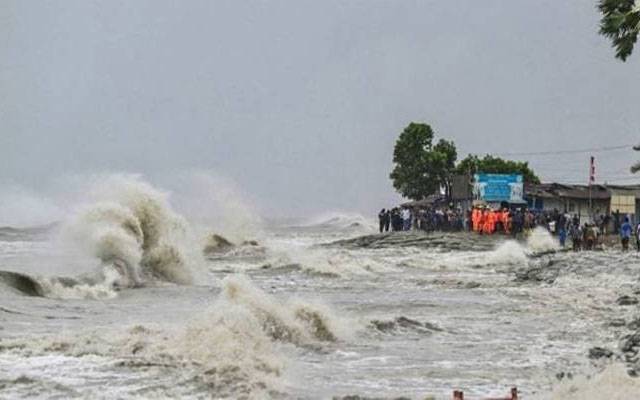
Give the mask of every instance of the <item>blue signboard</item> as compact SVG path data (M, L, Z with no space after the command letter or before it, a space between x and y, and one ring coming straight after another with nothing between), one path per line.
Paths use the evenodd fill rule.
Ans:
M516 174L491 174L479 173L474 175L474 199L489 202L500 202L504 201L511 202L521 202L523 197L523 182L522 175Z

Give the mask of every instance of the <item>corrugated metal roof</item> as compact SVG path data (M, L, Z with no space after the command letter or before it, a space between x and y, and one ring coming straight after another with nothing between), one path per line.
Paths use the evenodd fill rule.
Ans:
M640 198L640 185L590 185L571 185L556 183L545 183L541 184L525 184L525 197L555 198L586 199L603 200L610 199L612 193L617 194L634 194L636 198Z

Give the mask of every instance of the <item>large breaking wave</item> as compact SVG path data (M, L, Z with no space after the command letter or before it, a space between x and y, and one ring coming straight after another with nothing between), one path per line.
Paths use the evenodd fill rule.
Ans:
M200 398L248 398L255 399L279 397L286 391L289 363L288 353L302 351L317 351L336 342L351 338L349 324L337 317L325 306L304 301L282 301L264 292L243 275L232 275L222 280L222 291L218 297L205 311L194 317L184 326L164 327L136 325L107 332L101 329L57 335L33 337L0 338L0 350L27 357L56 354L66 357L107 357L116 362L115 367L124 371L155 370L162 379L158 386L148 383L155 397L182 397L188 394ZM147 397L148 393L136 392L136 396Z
M186 235L187 223L171 209L168 203L166 194L160 192L138 178L114 176L109 178L95 193L99 199L96 203L84 207L63 227L63 234L87 254L97 258L103 266L116 270L121 278L117 283L123 286L137 286L150 281L158 280L184 284L190 283L192 278L186 262L184 250L181 248L180 237Z
M34 275L4 273L0 278L1 283L24 294L60 298L102 298L115 296L114 288L129 288L161 283L189 284L193 282L194 273L197 268L199 249L192 248L197 241L190 237L190 228L185 219L172 210L167 194L157 190L138 176L128 175L109 175L100 177L85 190L84 199L59 226L57 238L52 240L56 247L73 259L65 259L64 263L79 265L72 277L65 278ZM45 255L42 263L47 275L56 272L56 267L64 271L65 265L53 265Z

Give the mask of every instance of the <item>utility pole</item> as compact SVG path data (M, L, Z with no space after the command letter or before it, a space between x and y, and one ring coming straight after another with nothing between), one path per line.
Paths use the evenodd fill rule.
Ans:
M588 187L589 193L589 217L593 220L594 220L593 216L592 199L592 184L595 180L595 161L594 156L590 156L590 166L589 183Z

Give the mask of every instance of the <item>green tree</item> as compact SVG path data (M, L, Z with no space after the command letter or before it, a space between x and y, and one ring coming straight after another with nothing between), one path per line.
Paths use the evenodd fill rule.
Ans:
M456 162L457 158L457 150L453 141L448 141L444 139L440 139L438 143L434 146L432 154L433 169L437 175L439 183L445 190L447 198L451 197L452 180L455 173Z
M401 133L395 144L393 159L394 167L390 175L395 189L404 197L415 200L420 200L439 191L442 186L449 194L457 153L455 145L452 141L440 140L434 147L433 142L434 132L428 124L411 122Z
M602 14L600 22L600 33L611 40L612 44L616 51L616 57L624 61L632 52L637 39L640 28L640 4L636 5L636 0L599 0L598 8Z
M523 162L507 160L489 155L485 155L484 158L480 158L476 155L469 154L465 159L461 160L459 164L456 167L456 174L470 174L472 175L479 172L490 173L518 173L523 175L523 179L525 183L540 183L539 179L535 174L533 170L529 167L527 162Z

